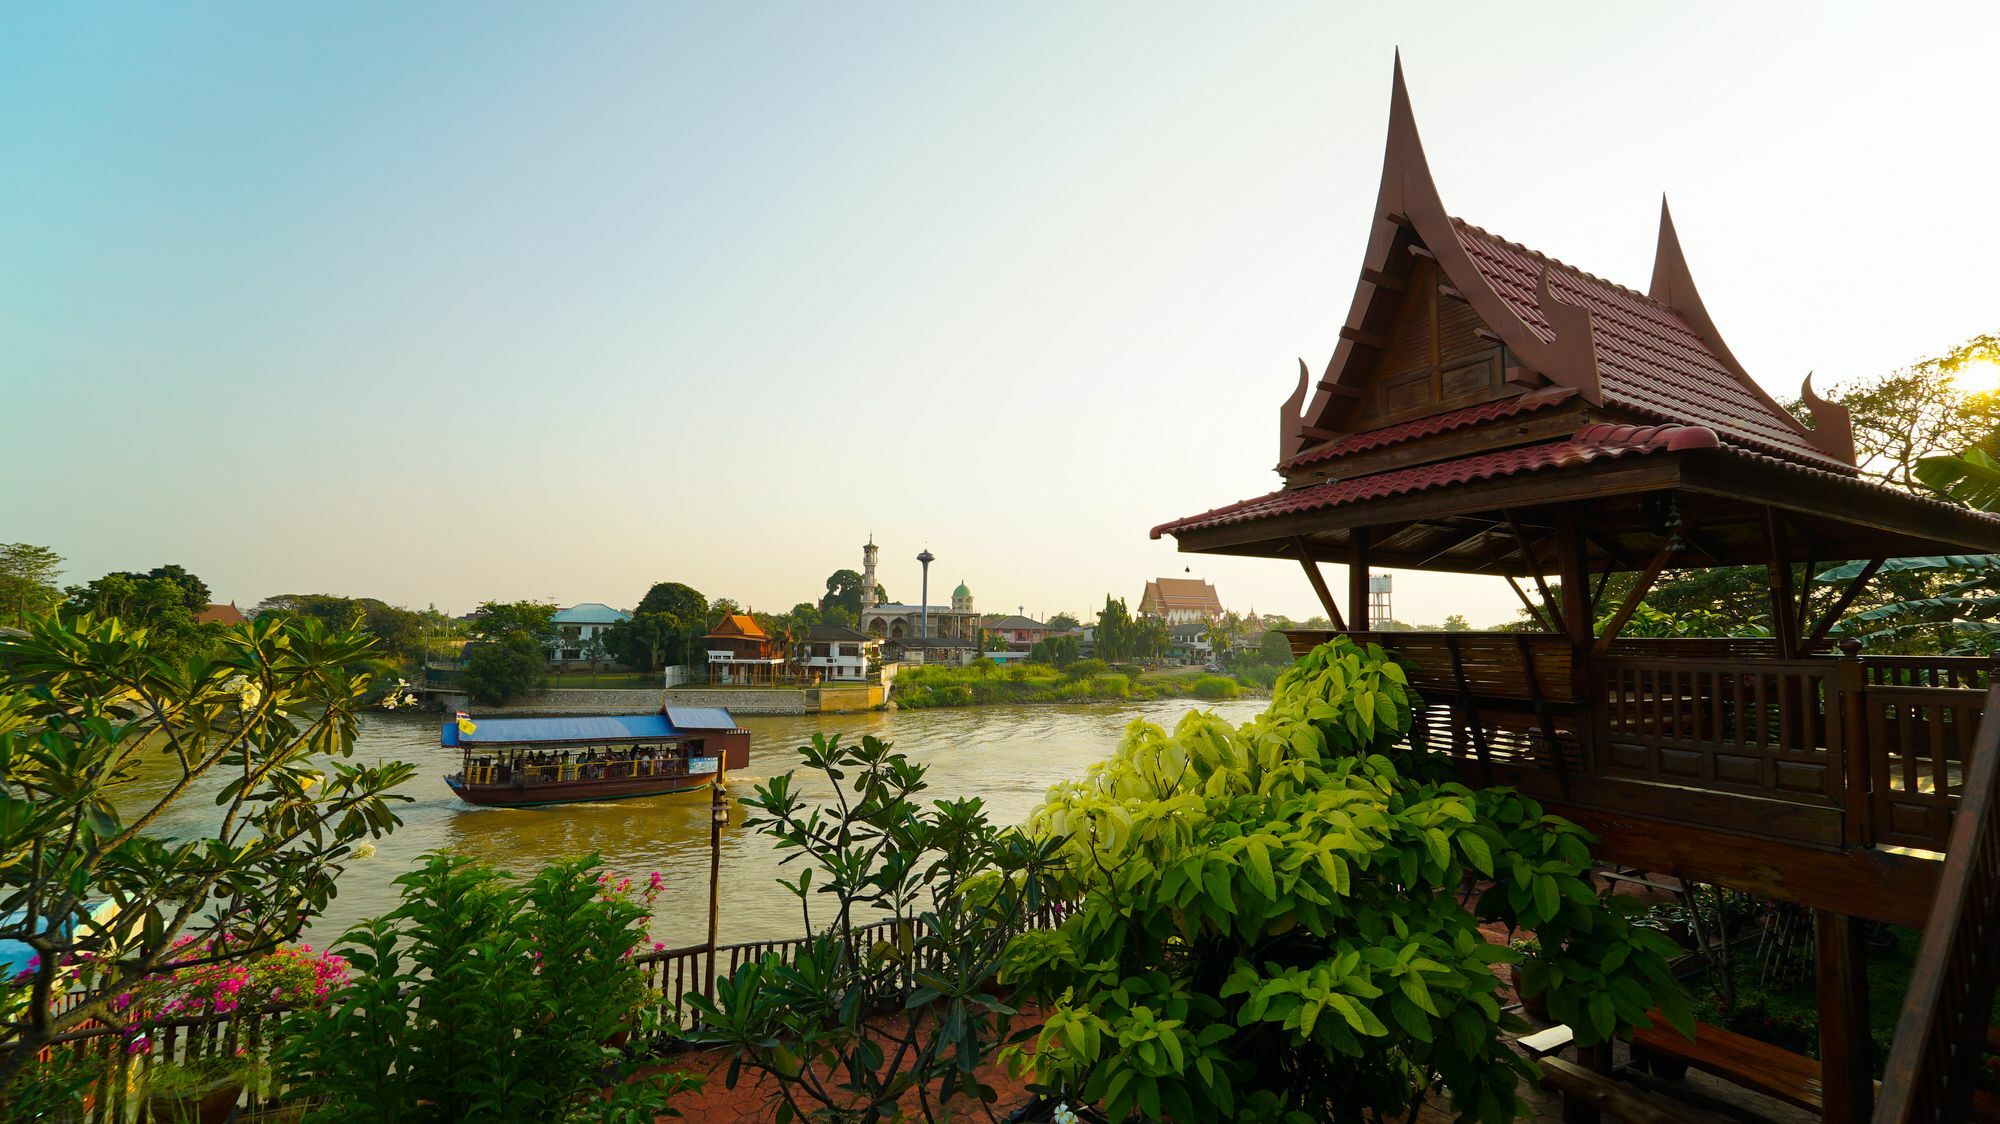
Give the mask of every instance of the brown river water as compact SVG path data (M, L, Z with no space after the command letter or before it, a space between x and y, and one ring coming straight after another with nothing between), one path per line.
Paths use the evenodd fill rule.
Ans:
M439 717L372 712L363 719L357 757L410 760L420 768L402 792L415 800L397 806L404 826L377 842L375 855L351 863L341 877L338 896L307 935L314 944L329 943L351 923L395 907L395 879L429 851L449 848L516 872L531 871L554 859L595 851L614 869L639 881L656 869L668 880L653 923L653 938L672 947L701 943L706 935L709 854L708 791L528 809L479 808L459 801L440 779L459 765L457 752L439 746ZM982 797L996 823L1017 823L1042 802L1050 785L1075 777L1112 751L1129 721L1141 717L1168 727L1197 704L1235 723L1249 719L1267 704L1260 698L1199 704L1184 699L1127 704L1049 704L794 717L744 716L738 722L753 733L751 767L729 775L738 793L796 764L795 747L820 731L853 739L873 733L928 768L929 798ZM774 883L778 875L793 876L768 838L742 826L744 811L739 804L721 842L720 939L726 942L798 936L802 926L796 899ZM157 827L169 836L211 829L219 813L209 798L223 781L216 777L206 792L189 794ZM823 781L801 785L808 798L828 793Z

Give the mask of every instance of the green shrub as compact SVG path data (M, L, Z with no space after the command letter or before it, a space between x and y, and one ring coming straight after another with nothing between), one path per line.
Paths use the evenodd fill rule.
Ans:
M1225 699L1237 697L1241 692L1241 687L1235 680L1211 674L1202 674L1190 684L1189 691L1197 697L1207 699Z
M339 948L356 972L323 1006L286 1021L278 1065L296 1093L321 1099L308 1121L434 1123L651 1119L670 1110L666 1099L694 1082L678 1074L619 1081L610 1100L599 1098L599 1079L622 1059L606 1041L631 1025L647 991L631 955L643 936L647 910L626 886L606 882L594 857L550 865L524 883L460 855L432 854L423 866L397 879L404 896L398 909L347 932Z
M1046 1022L1017 1060L1031 1063L1047 1094L1101 1105L1112 1120L1378 1120L1410 1116L1417 1099L1440 1092L1462 1117L1509 1122L1523 1110L1517 1087L1531 1065L1502 1042L1501 1031L1526 1025L1501 1010L1493 964L1520 962L1521 953L1486 942L1478 926L1488 921L1535 930L1543 950L1521 967L1522 991L1541 996L1584 1045L1605 1041L1657 1007L1686 1030L1692 1011L1670 972L1671 942L1628 921L1629 899L1600 900L1590 886L1587 834L1508 789L1471 790L1450 780L1451 763L1403 747L1417 700L1382 649L1340 638L1315 650L1280 677L1266 713L1238 728L1202 711L1186 715L1172 733L1136 720L1112 758L1052 792L1028 830L1062 846L1069 863L1062 893L1078 904L1060 929L1016 937L1004 976L1045 1006ZM1471 909L1457 895L1468 875L1493 880Z
M1110 666L1105 660L1093 658L1076 660L1063 669L1073 678L1089 678L1110 671Z

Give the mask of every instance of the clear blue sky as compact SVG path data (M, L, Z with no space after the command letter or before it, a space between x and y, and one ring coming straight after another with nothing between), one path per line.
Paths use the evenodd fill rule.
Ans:
M1273 487L1275 413L1302 356L1323 365L1348 302L1375 194L1392 48L1400 43L1433 167L1453 212L1609 278L1644 287L1660 193L1668 193L1703 295L1738 357L1783 398L1810 368L1832 382L1895 366L2000 325L1994 5L1763 5L901 4L563 4L12 5L0 17L0 541L45 542L71 558L70 580L175 560L246 606L268 593L330 591L461 610L486 597L632 602L657 578L778 610L807 597L874 532L892 596L915 600L917 550L932 548L941 590L967 578L985 609L1081 610L1190 564L1235 606L1307 614L1313 599L1292 566L1178 556L1149 526ZM1403 619L1509 616L1512 596L1484 582L1409 576L1398 589Z

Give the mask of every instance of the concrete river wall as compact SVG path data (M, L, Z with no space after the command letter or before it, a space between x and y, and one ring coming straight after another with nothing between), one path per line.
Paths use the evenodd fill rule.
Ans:
M797 688L741 688L711 687L658 689L554 689L532 694L500 707L474 707L463 694L438 694L446 710L471 710L482 714L553 715L630 714L655 712L663 705L693 707L722 707L737 715L797 715L867 711L883 706L886 691L878 686L826 686Z

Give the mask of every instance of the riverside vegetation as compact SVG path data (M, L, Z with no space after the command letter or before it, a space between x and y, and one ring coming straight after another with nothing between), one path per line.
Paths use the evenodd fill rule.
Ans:
M902 670L895 679L894 696L897 707L908 709L1038 703L1147 700L1182 697L1210 700L1234 699L1248 690L1268 689L1283 668L1253 664L1219 676L1193 668L1150 669L1128 664L1112 665L1100 660L1079 660L1062 667L1033 662L1005 665L982 659L964 667L918 666Z

